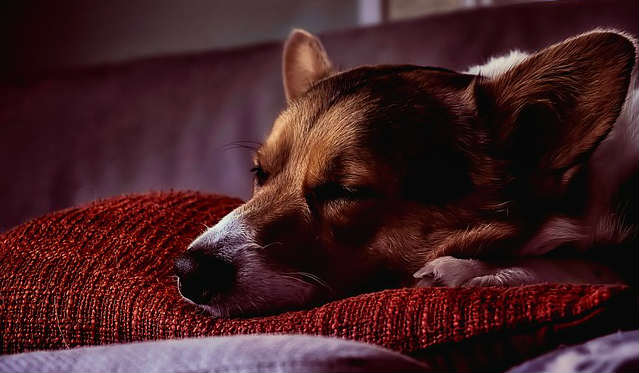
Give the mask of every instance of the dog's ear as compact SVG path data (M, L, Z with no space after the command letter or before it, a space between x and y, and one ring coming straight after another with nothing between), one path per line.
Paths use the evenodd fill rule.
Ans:
M304 93L317 81L329 75L332 71L332 65L320 41L313 35L303 30L296 29L291 32L284 46L283 59L283 81L285 94L288 102L290 102Z
M500 75L492 78L477 78L473 87L480 117L487 123L495 145L496 152L506 159L513 159L516 168L523 173L531 171L538 173L559 175L558 184L567 183L571 169L583 162L609 132L621 111L625 101L636 56L636 48L633 40L619 33L603 31L593 31L554 45L528 57L523 61Z

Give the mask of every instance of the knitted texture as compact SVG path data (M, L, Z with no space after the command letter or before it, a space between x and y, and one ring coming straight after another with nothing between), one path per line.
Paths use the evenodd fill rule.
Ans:
M0 236L0 352L7 353L44 349L57 349L78 346L185 337L258 333L299 333L342 337L381 345L401 352L419 355L439 365L458 366L463 360L442 361L441 352L461 351L469 366L478 367L472 354L489 355L493 363L499 355L503 361L513 362L570 340L577 341L612 330L636 325L636 302L628 288L621 286L589 286L547 285L507 288L433 288L388 290L335 301L316 308L260 318L240 319L217 319L209 317L180 298L171 272L173 261L204 228L212 225L241 202L237 199L191 192L170 192L120 197L96 202L87 206L58 211L18 226Z

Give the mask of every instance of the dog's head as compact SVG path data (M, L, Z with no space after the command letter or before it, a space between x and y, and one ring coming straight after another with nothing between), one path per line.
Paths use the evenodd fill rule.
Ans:
M309 305L319 301L370 290L411 284L412 273L429 260L442 255L469 256L494 252L522 243L536 226L561 205L573 176L613 125L623 105L635 59L635 47L628 38L613 32L591 32L558 44L523 59L505 71L490 77L419 66L369 66L336 73L318 39L303 31L294 31L285 45L283 67L284 85L288 106L276 120L270 134L255 156L255 183L253 197L198 237L175 265L182 294L215 315L231 315L265 313Z

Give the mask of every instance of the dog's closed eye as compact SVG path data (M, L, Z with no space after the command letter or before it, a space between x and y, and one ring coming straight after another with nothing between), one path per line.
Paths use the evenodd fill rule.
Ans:
M367 187L353 187L344 185L334 182L329 182L317 186L311 193L315 200L326 202L328 201L341 200L359 200L372 197L373 193L371 189Z
M259 165L255 165L254 167L250 169L250 172L254 174L256 185L261 186L265 183L268 178L269 174Z

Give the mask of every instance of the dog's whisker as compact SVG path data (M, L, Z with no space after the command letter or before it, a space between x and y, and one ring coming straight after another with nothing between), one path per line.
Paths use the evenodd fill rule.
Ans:
M252 242L254 243L248 243L242 246L249 249L261 250L265 250L270 247L274 245L281 245L284 243L280 242L272 242L268 244L264 245L260 245L256 243Z
M222 146L222 149L226 151L226 150L237 149L243 149L255 151L259 148L259 147L263 145L259 142L248 140L238 140L226 144Z
M225 144L226 147L226 145L241 144L252 144L257 146L261 146L263 144L260 142L249 140L236 140Z
M288 275L297 275L311 280L313 285L318 285L324 288L330 292L332 294L336 293L335 292L329 284L325 281L320 278L316 275L306 272L288 272L283 274ZM310 282L306 281L304 281L308 283Z
M223 151L232 150L238 149L255 151L257 150L257 147L250 146L246 145L237 144L223 147Z
M235 306L236 307L240 314L244 314L244 309L240 303L236 303Z
M309 278L321 285L323 287L327 289L331 294L335 293L334 289L325 281L316 275L306 272L300 272L299 274L301 275Z
M258 145L258 146L263 144L262 143L257 141L249 140L236 140L231 142L228 144L239 143L248 143Z
M301 283L308 286L308 285L313 286L315 285L311 283L307 281L306 281L302 278L286 275L282 274L281 277L291 279Z
M271 243L270 243L266 245L260 247L260 249L264 250L271 246L276 245L281 245L284 243L280 242L273 242Z

